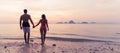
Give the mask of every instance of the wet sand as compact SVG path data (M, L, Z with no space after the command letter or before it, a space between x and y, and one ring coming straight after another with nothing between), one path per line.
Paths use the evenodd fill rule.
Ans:
M4 38L0 39L0 53L120 53L120 44L119 42L105 41L99 40L83 39L74 39L68 38L52 37L47 37L45 45L41 46L41 42L39 38L32 38L30 39L30 43L29 45L24 43L24 42L23 38Z

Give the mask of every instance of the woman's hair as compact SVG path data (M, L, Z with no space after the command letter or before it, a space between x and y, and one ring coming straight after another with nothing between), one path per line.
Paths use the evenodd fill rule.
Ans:
M41 18L42 16L42 19L46 19L46 18L45 14L42 14Z

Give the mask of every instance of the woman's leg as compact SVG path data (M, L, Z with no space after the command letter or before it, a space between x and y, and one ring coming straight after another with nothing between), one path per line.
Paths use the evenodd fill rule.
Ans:
M43 31L44 30L40 29L41 37L42 46L44 44L44 40L42 39L44 39L43 35Z
M44 37L44 41L45 43L46 35L46 30L44 30L44 35L43 33Z

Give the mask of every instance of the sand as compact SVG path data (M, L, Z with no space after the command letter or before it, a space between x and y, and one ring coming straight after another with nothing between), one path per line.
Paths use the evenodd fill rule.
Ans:
M105 41L98 40L84 39L76 39L66 38L52 37L48 37L46 40L45 45L41 46L41 42L39 38L32 38L30 39L30 43L29 45L24 43L24 42L23 38L4 38L0 40L0 53L120 53L120 44L119 42Z

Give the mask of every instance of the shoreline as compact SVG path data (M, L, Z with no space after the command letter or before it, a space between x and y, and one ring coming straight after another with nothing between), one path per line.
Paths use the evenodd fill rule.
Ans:
M119 53L120 51L120 43L118 42L119 43L115 42L104 41L92 40L80 39L79 41L75 41L79 39L74 40L72 39L73 40L68 39L56 38L50 37L52 38L48 37L46 40L46 42L44 46L41 46L41 40L39 39L30 39L30 43L31 44L27 45L24 43L24 39L18 39L14 40L16 39L13 39L9 40L11 39L6 39L0 40L1 44L0 42L0 53L55 53L53 52L58 53Z
M82 38L70 38L58 37L46 37L46 39L54 40L59 41L64 41L77 42L112 42L114 41L101 40L92 39ZM0 40L24 40L24 36L23 38L0 38ZM42 39L39 37L35 37L33 38L29 38L32 39Z

